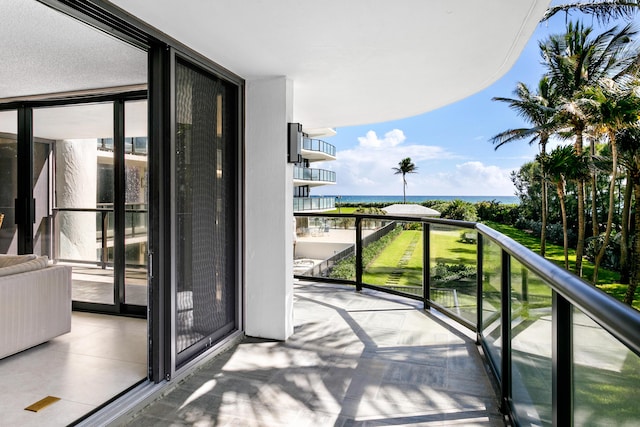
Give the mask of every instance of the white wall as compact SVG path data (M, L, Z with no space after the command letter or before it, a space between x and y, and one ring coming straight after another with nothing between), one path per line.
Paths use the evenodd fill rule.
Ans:
M293 165L287 163L287 123L292 121L293 90L292 82L284 77L246 81L245 218L245 333L250 336L282 340L287 339L293 332L293 229L292 225L293 211Z

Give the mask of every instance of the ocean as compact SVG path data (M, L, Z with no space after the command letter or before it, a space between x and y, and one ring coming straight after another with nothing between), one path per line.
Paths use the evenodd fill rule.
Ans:
M406 196L407 203L419 203L430 200L438 200L449 201L457 199L474 203L482 201L495 201L504 204L519 204L519 199L515 196ZM404 197L395 195L394 196L384 195L351 195L333 196L329 195L323 197L336 197L336 202L343 203L387 203L391 204L395 202L402 203Z

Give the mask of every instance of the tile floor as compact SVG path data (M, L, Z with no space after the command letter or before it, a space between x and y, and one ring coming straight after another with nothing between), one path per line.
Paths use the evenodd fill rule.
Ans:
M114 396L146 377L147 367L147 329L146 320L79 312L73 312L71 332L36 347L0 360L0 427L65 426L84 415ZM62 399L36 413L23 409L49 395Z
M248 338L233 348L219 355L180 383L177 388L122 423L131 427L166 426L352 426L411 425L416 426L505 426L497 407L497 398L472 337L451 326L447 321L420 310L414 302L367 290L359 293L347 287L298 283L295 288L294 318L296 331L286 343Z

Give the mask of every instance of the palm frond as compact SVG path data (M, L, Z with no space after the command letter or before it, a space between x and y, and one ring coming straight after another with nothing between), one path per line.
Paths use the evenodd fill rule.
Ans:
M563 12L568 14L574 11L592 15L601 23L606 23L616 19L633 19L640 8L640 2L637 0L597 0L585 2L576 2L553 6L549 7L540 22L546 21L558 13Z

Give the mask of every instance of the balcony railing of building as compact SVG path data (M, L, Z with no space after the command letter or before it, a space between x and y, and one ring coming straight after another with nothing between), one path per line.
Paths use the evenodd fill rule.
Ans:
M320 196L318 197L294 197L293 201L294 205L294 211L309 211L313 210L317 211L322 210L330 210L335 209L335 197L324 197Z
M311 181L315 181L331 183L336 183L336 173L333 171L321 169L311 168L306 168L295 166L294 169L294 179L300 180Z
M104 268L113 264L114 228L114 208L112 203L99 204L96 208L54 208L54 240L56 247L54 258L59 261L96 264ZM125 245L129 247L138 246L142 249L138 251L127 249L125 260L128 266L145 266L147 261L145 254L148 228L148 210L146 204L125 204ZM95 243L93 247L83 249L73 243L78 241L87 243L91 241ZM70 231L80 238L72 239L64 235ZM73 230L69 230L62 226L63 223L74 224Z
M336 149L333 145L321 140L308 138L303 138L303 144L302 148L305 150L321 152L329 155L335 157L336 153Z
M380 216L298 213L297 218L298 240L295 248L297 279L350 284L357 290L368 288L422 301L426 309L436 309L474 332L500 389L501 409L517 425L571 426L576 425L635 425L640 419L640 406L636 402L637 386L640 382L640 313L484 224L436 219ZM331 246L331 253L324 260L305 256L305 245L317 245L310 253L316 253L327 241L342 242L342 251Z

